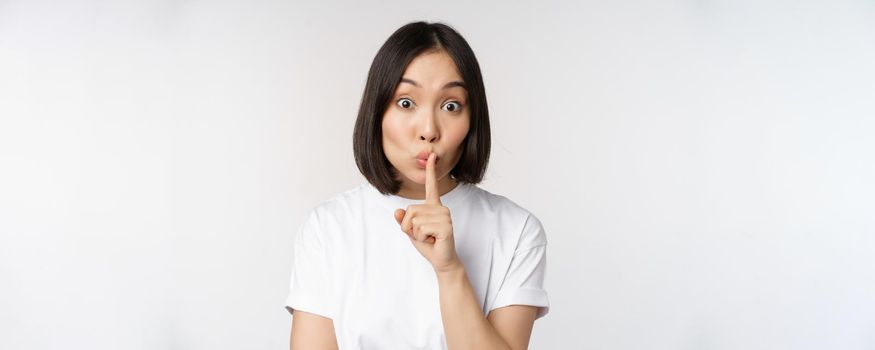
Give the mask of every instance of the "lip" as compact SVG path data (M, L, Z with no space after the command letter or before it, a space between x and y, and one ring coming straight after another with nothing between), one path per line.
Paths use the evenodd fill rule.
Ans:
M419 153L415 159L416 165L419 169L426 169L427 167L428 158L431 152L429 151L423 151ZM436 161L436 164L439 159L440 158L436 155L435 163Z
M417 160L427 160L429 156L432 151L421 151L416 157ZM436 162L439 158L440 157L436 155L436 158L435 160Z
M416 164L419 169L426 169L427 167L427 160L421 159L416 159Z

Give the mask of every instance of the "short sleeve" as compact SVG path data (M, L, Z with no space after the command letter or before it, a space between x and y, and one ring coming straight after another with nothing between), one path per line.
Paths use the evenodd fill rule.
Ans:
M530 214L527 219L521 237L502 283L492 305L487 312L502 307L512 305L527 305L539 307L536 319L543 317L549 312L549 302L547 293L544 287L546 271L546 250L547 244L546 237L543 227L538 219Z
M328 260L326 255L316 214L313 211L299 228L295 237L293 247L294 254L289 293L286 299L286 309L292 314L296 309L333 319L334 314L330 300L331 290Z

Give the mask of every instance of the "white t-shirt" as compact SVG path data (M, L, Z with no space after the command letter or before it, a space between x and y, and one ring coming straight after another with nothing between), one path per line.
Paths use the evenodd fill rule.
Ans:
M393 195L385 196L365 180L361 185L337 195L313 208L299 228L294 245L294 262L286 305L287 311L301 310L332 319L339 349L447 349L441 316L437 278L432 266L415 248L394 218L394 210L425 202ZM475 185L461 183L441 197L442 204L450 209L457 255L463 263L477 299L485 316L493 309L510 305L530 305L539 307L538 319L548 313L549 303L544 284L546 265L546 236L541 223L534 215L505 197L493 194Z

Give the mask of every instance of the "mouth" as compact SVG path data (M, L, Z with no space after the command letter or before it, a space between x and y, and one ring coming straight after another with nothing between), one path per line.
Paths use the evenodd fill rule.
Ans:
M422 169L426 169L427 167L427 160L421 159L416 159L416 164L418 168Z
M428 158L428 153L425 153L424 157L423 158L421 153L416 159L415 157L415 162L417 167L420 169L425 169L427 168ZM436 167L440 158L436 156L435 163Z
M427 151L421 151L416 157L417 160L423 160L427 162L429 155L433 152ZM435 162L436 161L437 162L440 158L441 157L436 154Z

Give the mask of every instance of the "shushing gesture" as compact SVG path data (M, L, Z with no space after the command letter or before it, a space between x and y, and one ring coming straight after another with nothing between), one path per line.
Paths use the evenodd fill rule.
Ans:
M407 234L414 246L431 264L437 272L448 270L459 264L455 249L452 221L449 208L442 205L437 185L435 166L436 154L431 152L426 165L426 175L425 188L426 196L424 204L411 205L404 209L396 209L394 215L402 231Z

